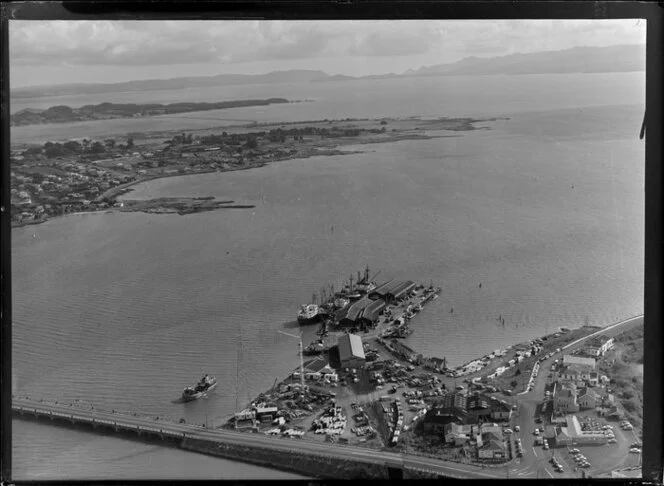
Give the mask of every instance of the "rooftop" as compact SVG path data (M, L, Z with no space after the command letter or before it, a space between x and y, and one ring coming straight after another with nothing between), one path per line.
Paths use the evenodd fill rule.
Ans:
M338 343L339 354L342 361L349 358L354 357L365 359L365 355L362 343L362 340L360 336L353 334L345 334L339 338Z

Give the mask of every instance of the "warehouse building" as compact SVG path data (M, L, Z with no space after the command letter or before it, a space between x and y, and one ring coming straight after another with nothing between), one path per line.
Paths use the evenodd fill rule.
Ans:
M371 291L368 296L373 300L380 299L389 304L396 302L408 296L416 287L415 283L411 281L402 281L392 280Z
M339 315L339 324L343 327L355 327L360 325L363 313L366 307L373 303L373 301L365 297L344 309L344 314Z
M380 299L375 301L370 301L371 303L364 308L361 316L360 321L363 325L369 326L373 326L377 323L382 312L386 307L386 303Z
M345 368L360 368L364 366L366 362L366 360L361 337L353 334L345 334L338 339L338 349L341 366Z

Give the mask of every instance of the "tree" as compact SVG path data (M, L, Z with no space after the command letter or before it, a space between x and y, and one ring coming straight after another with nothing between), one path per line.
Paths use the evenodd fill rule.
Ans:
M518 367L515 373L515 376L519 376L521 373L521 369L519 368Z
M103 153L105 152L105 148L103 144L101 142L97 141L95 142L94 142L91 148L91 152L97 154Z
M50 144L47 148L45 145L45 154L48 158L52 158L71 154L71 151L66 148L60 143L56 143L54 144Z
M127 140L127 145L126 143L127 149L130 149L134 147L134 142L133 138L129 137Z
M510 386L513 388L517 388L516 387L518 384L519 383L515 380L514 380L510 382Z
M80 143L74 140L64 142L63 146L69 150L75 153L81 153L83 149Z
M42 153L43 149L40 147L31 147L26 150L26 155L38 155Z
M82 143L85 151L88 151L90 147L91 141L91 140L86 138L82 140Z
M104 141L105 147L111 150L115 147L116 141L113 139L107 139Z
M258 145L257 141L255 137L249 137L246 142L245 145L246 148L251 149L256 149Z

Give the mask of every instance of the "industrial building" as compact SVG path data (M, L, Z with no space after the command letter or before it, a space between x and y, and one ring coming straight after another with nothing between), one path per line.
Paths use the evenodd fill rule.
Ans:
M377 323L381 312L385 309L386 305L384 301L378 300L374 301L364 297L343 310L344 311L336 316L341 327L355 327L362 328L371 327Z
M366 360L361 337L353 334L345 334L338 339L338 349L341 366L345 368L360 368L364 366L366 362Z
M600 431L583 431L579 422L575 415L571 415L566 418L566 425L557 428L555 437L556 445L559 446L582 445L601 445L606 444L608 440L607 435Z
M415 283L411 281L402 281L392 280L369 292L369 298L375 300L380 299L389 304L399 301L409 295L416 287Z

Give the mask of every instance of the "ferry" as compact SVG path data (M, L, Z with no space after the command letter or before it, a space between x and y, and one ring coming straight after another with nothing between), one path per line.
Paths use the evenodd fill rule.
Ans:
M206 395L208 391L210 391L216 387L217 383L216 378L210 375L205 374L197 384L193 387L186 387L182 394L182 401L192 401L202 397Z

